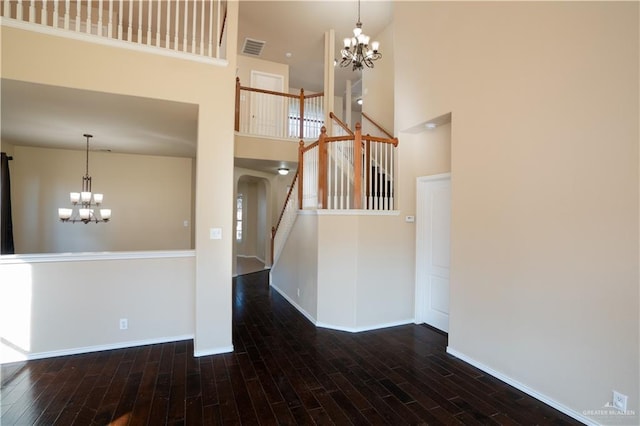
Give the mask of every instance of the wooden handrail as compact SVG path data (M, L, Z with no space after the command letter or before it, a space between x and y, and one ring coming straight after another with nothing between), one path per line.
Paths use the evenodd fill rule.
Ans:
M267 94L285 97L292 98L299 98L299 95L281 92L274 91L263 89L248 87L244 86L240 86L240 89L252 92Z
M285 201L274 230L277 232L277 231L279 227L285 211L285 208L290 198L294 188L296 180L298 179L299 173L297 170L296 172L291 183L289 190L285 199ZM275 236L275 233L272 234Z
M297 99L299 104L300 119L299 128L299 136L302 140L304 136L305 118L305 100L324 96L324 92L315 93L307 96L301 88L299 94L294 94L263 89L241 86L239 77L236 78L235 121L235 130L240 131L240 100L241 98L240 93L242 90L255 93L258 93L292 99Z
M361 115L370 122L377 128L391 139L394 139L394 136L392 135L377 123L366 114L363 111Z
M392 138L392 139L377 137L369 135L363 135L361 139L372 142L377 142L393 144L396 148L398 144L398 139L396 138Z
M330 115L330 118L337 122L339 126L349 134L352 136L355 134L349 129L347 125L343 122L332 112L330 112L329 117Z
M299 169L294 176L292 181L284 203L278 219L275 226L272 227L271 232L271 265L273 265L274 259L274 247L275 237L277 232L279 228L287 206L291 197L296 181L299 176ZM300 187L300 184L297 185Z

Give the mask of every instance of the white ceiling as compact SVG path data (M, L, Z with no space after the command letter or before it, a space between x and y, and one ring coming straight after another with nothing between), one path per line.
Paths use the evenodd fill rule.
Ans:
M1 102L1 137L3 141L20 145L83 150L86 142L82 135L87 132L94 135L90 145L92 150L110 150L114 152L187 157L196 157L198 105L33 84L4 79L0 82ZM351 35L357 19L358 3L350 0L328 1L299 0L295 1L244 1L240 2L238 48L241 49L245 37L267 41L261 59L290 64L290 86L313 92L323 91L323 65L324 33L334 28L336 41L335 52L338 59L343 37ZM392 1L363 1L361 5L361 18L364 32L374 37L390 23L392 16ZM341 94L346 80L358 81L361 73L338 67L336 71L336 93ZM269 169L275 164L253 164L254 167ZM286 52L292 53L287 59Z

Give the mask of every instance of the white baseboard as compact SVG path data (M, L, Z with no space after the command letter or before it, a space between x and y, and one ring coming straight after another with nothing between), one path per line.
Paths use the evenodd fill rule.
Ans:
M0 364L22 361L26 361L40 359L80 354L94 352L119 349L156 344L166 343L185 340L193 340L194 336L192 335L180 335L180 336L146 339L142 340L121 342L111 344L90 346L51 351L31 353L23 355L18 359L11 359L7 360L3 359Z
M271 273L270 278L269 286L275 290L292 305L313 324L316 325L316 319L299 305L292 299L283 291L276 286L271 282Z
M197 357L216 355L224 353L229 353L234 351L234 349L233 345L230 346L222 347L204 351L194 351L194 356Z
M598 426L600 424L578 412L569 408L547 396L540 393L517 381L483 364L448 346L446 348L447 353L475 367L500 380L514 387L540 401L577 420L589 426Z
M316 326L329 329L354 333L376 330L386 328L400 326L414 323L414 318L404 320L385 323L372 325L361 327L345 327L337 326L321 322L317 322Z

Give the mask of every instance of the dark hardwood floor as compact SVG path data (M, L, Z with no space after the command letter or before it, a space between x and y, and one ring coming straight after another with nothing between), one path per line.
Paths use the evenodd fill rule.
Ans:
M294 424L494 424L559 425L580 423L445 353L446 336L424 326L410 325L356 334L315 328L267 284L268 270L240 277L235 280L233 334L235 353L194 358L192 341L185 341L2 365L1 412L0 424L79 425L137 425Z

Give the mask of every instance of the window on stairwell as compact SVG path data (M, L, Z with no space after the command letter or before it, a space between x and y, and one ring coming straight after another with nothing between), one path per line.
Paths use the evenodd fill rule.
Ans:
M237 196L236 205L236 241L242 241L243 235L243 194L240 192Z

